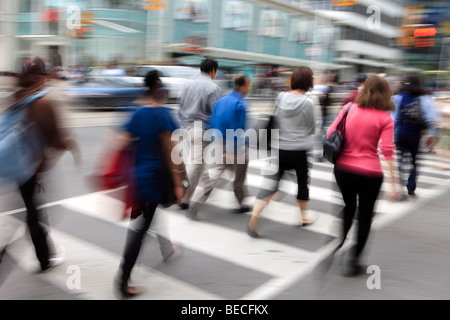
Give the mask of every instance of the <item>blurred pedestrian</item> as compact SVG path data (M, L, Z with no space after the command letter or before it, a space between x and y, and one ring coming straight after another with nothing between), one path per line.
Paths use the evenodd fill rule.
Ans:
M364 83L367 78L367 75L365 74L359 74L356 79L356 82L355 89L351 91L350 92L346 98L344 100L342 105L346 105L351 102L354 102L358 94L359 94L363 87Z
M183 164L176 165L171 156L173 146L171 139L171 135L178 127L170 112L169 108L164 106L168 96L168 92L162 85L158 71L154 70L148 73L145 78L145 84L148 88L147 94L137 100L136 104L140 106L133 114L130 119L125 125L122 132L119 136L116 147L120 150L133 145L134 152L134 190L135 206L133 211L135 215L129 227L118 275L116 279L116 285L122 297L131 297L141 293L141 289L129 285L132 270L137 259L146 234L150 227L156 209L163 201L165 195L163 185L167 184L166 178L163 172L163 167L168 166L172 176L177 203L181 202L184 195L185 185ZM160 245L164 245L159 235ZM168 257L174 252L168 252ZM166 165L163 161L167 161Z
M403 184L406 187L408 196L415 196L415 191L417 186L418 174L418 169L417 156L420 150L420 143L422 138L426 136L426 147L430 148L434 146L439 136L439 115L436 104L431 95L421 87L420 78L416 75L408 75L405 79L401 88L401 92L393 97L396 107L394 115L395 129L395 141L398 152L398 164ZM426 128L417 126L408 122L402 110L407 106L416 102L422 111L426 124ZM407 173L407 159L409 159L410 168ZM403 199L407 198L404 194Z
M383 171L378 151L379 143L381 139L380 149L388 166L391 187L389 194L389 199L394 200L398 199L400 183L396 174L396 167L393 159L395 148L393 137L394 123L390 113L395 107L391 99L392 95L388 82L383 78L373 75L365 81L364 87L353 104L349 103L340 110L336 118L328 130L328 136L332 133L350 106L345 125L344 147L334 167L334 174L344 202L342 238L338 248L342 247L352 225L357 208L358 227L356 244L351 253L351 257L346 274L355 275L366 271L360 263L360 258L369 236L375 206L383 180Z
M308 153L313 147L315 130L316 130L315 107L313 99L308 93L313 86L313 73L311 69L307 67L299 67L293 71L291 79L291 91L281 93L277 96L274 117L274 128L279 130L279 165L276 173L265 175L262 185L257 195L257 199L254 205L252 215L247 228L249 236L257 238L262 236L258 233L258 224L259 218L263 210L273 198L278 190L279 184L286 170L295 170L298 188L297 195L297 200L300 210L299 225L304 226L311 224L317 219L309 211L309 172Z
M327 70L321 77L321 82L313 87L313 92L317 95L321 109L322 121L321 130L324 135L329 119L329 110L333 103L332 95L335 87L337 83L338 75Z
M210 59L204 59L200 66L201 73L199 77L187 83L181 94L179 110L179 116L182 128L187 131L187 136L189 141L185 141L189 155L186 156L186 162L190 184L180 206L183 209L188 209L190 201L204 169L203 153L207 144L203 139L203 134L209 125L212 111L216 103L222 95L220 87L213 81L217 75L218 67L217 61Z
M19 75L17 83L19 88L13 95L13 105L8 108L12 110L24 102L31 101L25 105L25 124L32 130L26 131L29 135L27 139L33 143L34 157L29 167L34 169L26 181L17 181L20 193L25 205L27 214L26 221L40 266L40 270L44 272L61 263L63 258L59 255L49 233L49 227L42 214L37 208L36 201L36 192L44 190L41 179L42 173L51 169L52 165L57 161L64 151L70 150L78 167L81 162L80 150L75 140L67 135L61 127L58 121L57 112L58 108L52 100L46 96L50 77L45 68L45 62L38 57Z
M234 174L234 193L239 204L240 208L235 210L236 213L244 213L251 210L250 206L244 205L243 202L248 195L248 189L244 186L248 165L248 148L245 138L245 131L247 128L247 112L244 97L250 92L252 85L251 79L242 74L235 76L235 86L233 91L227 95L219 99L213 110L210 126L211 129L217 130L217 139L213 142L221 144L224 150L223 157L218 162L207 166L197 187L191 199L188 217L194 220L198 220L198 212L208 198L210 194L220 180L223 173L226 169L230 169ZM230 137L229 130L233 130L234 134Z

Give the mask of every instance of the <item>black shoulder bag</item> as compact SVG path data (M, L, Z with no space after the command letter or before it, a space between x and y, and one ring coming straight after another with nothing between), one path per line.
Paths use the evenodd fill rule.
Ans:
M323 157L333 164L335 164L342 150L344 142L344 138L346 118L349 111L353 104L353 102L347 109L343 117L336 127L336 128L328 138L326 135L322 141L323 149Z

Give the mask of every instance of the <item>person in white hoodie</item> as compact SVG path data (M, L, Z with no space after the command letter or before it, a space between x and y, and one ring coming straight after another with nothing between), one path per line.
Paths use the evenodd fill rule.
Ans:
M305 226L312 223L317 219L308 213L309 203L309 173L308 152L313 148L314 142L314 135L316 131L316 117L315 102L309 92L313 85L313 73L311 69L307 67L300 67L293 70L291 78L291 91L280 93L277 97L276 102L276 106L274 114L275 118L274 128L279 130L279 151L278 149L279 164L277 172L270 175L265 175L263 183L257 195L257 199L253 208L252 215L247 227L247 232L251 237L258 238L262 236L258 233L258 224L259 218L263 210L274 197L278 190L280 181L286 170L295 170L297 178L298 191L297 194L297 201L300 209L299 222L299 226Z

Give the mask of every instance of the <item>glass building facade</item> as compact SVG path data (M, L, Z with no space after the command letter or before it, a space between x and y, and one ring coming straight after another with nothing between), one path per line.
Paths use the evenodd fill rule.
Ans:
M176 0L154 1L114 0L78 0L74 1L62 0L23 0L17 1L7 0L9 14L13 13L9 22L11 32L9 44L10 52L16 56L13 67L10 62L8 68L18 69L21 59L26 57L40 55L54 65L56 55L65 66L87 63L99 65L115 63L129 64L144 63L165 63L181 61L195 61L200 56L209 55L227 61L225 65L231 66L245 63L252 64L269 64L291 66L304 64L329 69L342 67L334 63L335 53L331 44L340 34L329 22L315 19L312 11L304 14L300 11L291 13L261 4L234 0Z

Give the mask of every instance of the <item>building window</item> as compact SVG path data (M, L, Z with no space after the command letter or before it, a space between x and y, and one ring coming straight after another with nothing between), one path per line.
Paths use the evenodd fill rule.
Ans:
M175 19L193 22L200 23L204 23L209 22L210 10L210 5L209 0L177 0L175 7Z
M228 0L223 2L222 19L222 27L227 29L242 30L248 31L252 29L253 7L251 4L245 2L232 0Z
M261 34L266 36L273 37L282 37L286 36L286 32L287 14L283 13L279 11L271 10L265 10L261 12L260 21L260 27L259 27Z

